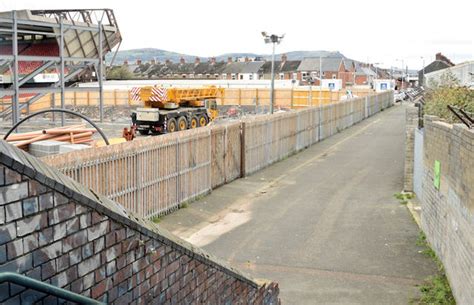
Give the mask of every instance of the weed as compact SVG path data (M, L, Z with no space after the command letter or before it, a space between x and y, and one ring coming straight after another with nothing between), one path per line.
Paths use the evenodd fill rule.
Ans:
M418 299L411 300L410 304L425 305L431 304L436 305L455 305L456 303L454 298L447 278L444 269L443 265L429 245L426 239L426 235L422 232L420 232L416 244L424 249L422 253L434 260L438 268L438 272L436 275L428 277L420 287L421 297Z
M397 193L393 195L395 196L394 197L399 200L401 204L405 205L408 204L408 201L414 198L414 194L412 193Z
M155 223L160 223L162 219L162 216L153 216L152 218L151 216L151 221Z

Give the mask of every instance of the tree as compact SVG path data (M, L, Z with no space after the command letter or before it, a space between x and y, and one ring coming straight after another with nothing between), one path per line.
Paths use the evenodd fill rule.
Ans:
M107 79L118 80L124 80L133 79L133 73L132 73L124 66L118 66L116 67L112 67L107 73L106 77Z

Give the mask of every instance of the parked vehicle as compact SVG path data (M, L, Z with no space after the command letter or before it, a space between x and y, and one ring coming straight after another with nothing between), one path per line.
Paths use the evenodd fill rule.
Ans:
M200 88L174 88L168 89L160 87L146 86L147 87L134 88L130 91L133 100L144 102L143 106L132 113L132 128L137 129L141 135L148 135L150 132L154 134L175 132L176 131L205 126L211 121L215 119L218 115L216 98L223 95L223 89L212 86Z

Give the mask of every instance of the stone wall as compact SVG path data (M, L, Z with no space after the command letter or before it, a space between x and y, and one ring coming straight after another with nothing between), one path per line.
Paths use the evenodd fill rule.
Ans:
M31 156L2 141L0 145L0 272L11 271L111 304L255 304L279 304L277 283L254 280L165 231L153 223L134 215L116 203L99 194L95 193ZM0 303L5 304L18 304L22 303L57 304L56 298L10 283L2 283L0 287Z
M423 199L421 203L421 218L422 228L426 235L429 242L443 263L456 300L458 304L474 304L474 130L469 130L462 125L452 125L438 121L436 117L426 116L424 134L424 177L422 182L423 190ZM434 165L436 159L441 165L440 185L439 189L434 186Z

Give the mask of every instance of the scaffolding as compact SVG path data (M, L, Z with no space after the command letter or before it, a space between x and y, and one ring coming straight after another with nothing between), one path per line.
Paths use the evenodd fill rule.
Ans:
M0 12L0 98L11 97L11 103L0 112L0 117L6 119L11 116L13 125L19 121L22 111L28 114L30 105L37 101L46 94L60 93L61 99L61 109L65 109L65 93L70 91L74 92L83 91L99 91L99 105L100 121L103 121L104 107L103 98L104 62L104 55L115 50L111 65L120 46L122 38L113 11L109 9L75 9L71 10L27 10L4 12ZM79 87L75 84L89 71L99 82L99 87ZM64 114L62 113L61 122L64 126ZM21 96L24 102L19 102Z

